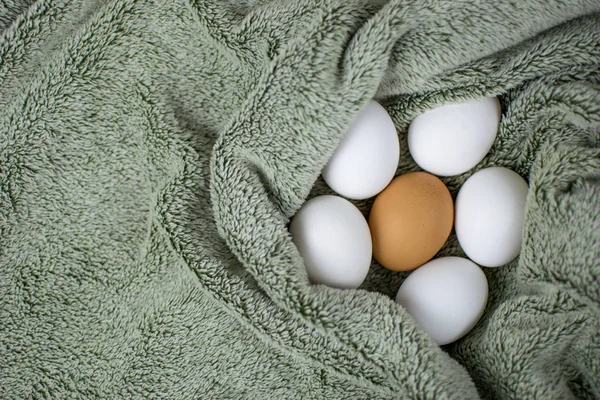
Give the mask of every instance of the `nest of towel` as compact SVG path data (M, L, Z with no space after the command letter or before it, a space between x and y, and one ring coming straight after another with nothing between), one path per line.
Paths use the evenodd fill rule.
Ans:
M597 0L477 0L293 0L275 1L259 0L11 0L0 3L0 397L4 399L38 398L303 399L541 399L600 398L600 5ZM498 95L503 109L497 140L477 169L499 165L518 172L529 184L521 255L506 267L485 270L490 292L485 315L466 337L448 346L438 346L392 298L406 274L388 271L374 262L361 289L346 290L311 284L286 226L306 199L331 192L319 174L356 115L373 97L386 108L399 132L401 155L397 174L419 170L407 151L406 136L409 122L422 112L448 102L471 100ZM439 255L463 255L453 234ZM454 194L472 172L443 180ZM366 214L369 200L354 202Z

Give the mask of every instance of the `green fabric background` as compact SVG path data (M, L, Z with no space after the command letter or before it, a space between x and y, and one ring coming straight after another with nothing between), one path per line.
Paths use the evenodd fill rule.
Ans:
M0 399L43 398L282 399L600 399L600 3L596 0L462 0L368 1L66 0L7 1L0 4ZM400 173L417 169L407 152L407 124L423 110L451 101L480 98L485 95L501 95L503 114L497 142L479 167L503 165L523 175L530 184L521 257L507 267L486 270L491 294L484 318L465 339L443 348L437 347L392 298L405 275L387 271L374 263L362 290L341 290L308 284L302 261L287 232L287 222L308 196L330 193L318 174L356 114L373 97L381 101L395 121L401 140ZM462 255L454 235L440 254ZM469 174L444 180L454 194ZM355 202L367 215L370 202Z

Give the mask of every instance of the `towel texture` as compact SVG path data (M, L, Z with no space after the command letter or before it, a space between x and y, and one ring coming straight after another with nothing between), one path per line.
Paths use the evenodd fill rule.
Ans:
M282 399L600 399L600 3L596 0L407 0L381 1L337 0L147 0L7 0L0 5L0 399L45 398ZM355 116L372 97L380 101L391 114L400 136L402 153L398 174L418 169L407 152L406 126L420 112L444 103L488 96L500 95L503 111L499 135L489 155L476 167L505 166L524 176L530 184L521 256L508 266L486 270L491 294L484 318L466 338L443 348L437 347L392 298L406 274L388 272L375 263L360 290L341 290L309 284L301 259L286 230L290 218L309 196L331 193L318 175ZM439 255L463 255L453 235ZM472 172L444 180L454 193ZM370 201L355 202L367 216Z

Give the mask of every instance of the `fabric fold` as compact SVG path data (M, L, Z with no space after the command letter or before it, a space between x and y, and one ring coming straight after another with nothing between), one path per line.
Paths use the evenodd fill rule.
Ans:
M594 0L501 2L487 1L261 1L175 0L146 2L123 0L70 2L42 0L18 3L0 18L0 260L0 398L44 397L93 398L337 398L360 399L591 398L600 396L599 310L600 276L599 124L600 6ZM498 138L487 157L470 173L444 180L454 194L474 170L498 165L514 169L530 184L522 256L506 267L485 270L491 288L487 311L475 329L460 341L440 349L392 298L406 274L391 273L374 262L364 286L357 290L342 290L309 284L301 258L286 229L290 219L307 198L332 192L318 175L355 116L372 97L384 104L397 128L402 148L398 174L418 169L410 157L406 140L407 125L418 113L444 103L499 95L503 112ZM439 255L463 255L453 234ZM371 200L354 202L367 216Z

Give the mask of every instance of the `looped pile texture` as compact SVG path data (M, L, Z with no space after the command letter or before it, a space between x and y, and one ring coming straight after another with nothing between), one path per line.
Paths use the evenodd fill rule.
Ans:
M343 399L600 399L600 3L596 0L397 0L389 1L331 0L80 0L9 0L0 4L0 398ZM476 169L500 165L519 172L530 184L521 256L508 266L485 270L491 291L486 313L473 331L456 343L440 349L392 298L406 274L389 272L374 262L361 290L342 290L309 284L301 258L286 229L290 218L308 197L331 192L318 176L355 116L372 97L381 102L391 115L401 138L401 160L397 174L418 170L407 151L406 134L409 122L423 111L445 103L475 99L500 95L503 113L498 137L488 156L471 172L444 180L453 194ZM439 255L464 255L453 235ZM367 215L369 200L354 203Z

